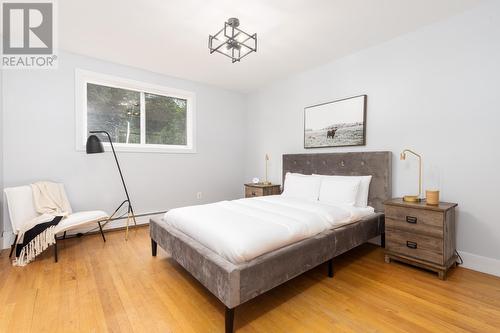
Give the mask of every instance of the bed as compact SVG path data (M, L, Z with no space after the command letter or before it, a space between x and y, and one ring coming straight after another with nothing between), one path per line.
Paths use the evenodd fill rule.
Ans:
M384 244L384 229L383 202L391 197L391 152L352 152L348 153L305 154L283 154L283 179L287 172L306 174L337 175L372 175L368 200L368 205L374 208L374 213L366 214L354 221L346 221L308 237L300 233L301 237L297 241L282 244L276 249L267 252L259 247L259 252L254 251L250 255L238 253L231 257L201 241L187 235L186 230L181 231L180 224L168 223L161 218L150 219L150 231L152 250L152 255L155 256L159 245L211 292L225 305L225 332L233 332L234 309L239 305L321 264L328 262L328 275L333 276L333 258L380 235Z

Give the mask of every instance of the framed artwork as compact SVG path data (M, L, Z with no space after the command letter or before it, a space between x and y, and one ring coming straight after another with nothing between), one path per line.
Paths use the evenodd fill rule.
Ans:
M347 146L360 146L366 144L366 115L367 95L361 95L311 106L304 108L304 148L338 147Z

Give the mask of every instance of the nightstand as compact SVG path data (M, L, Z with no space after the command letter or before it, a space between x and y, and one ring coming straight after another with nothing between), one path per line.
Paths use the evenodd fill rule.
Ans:
M244 184L245 188L245 197L247 198L259 196L276 195L280 194L280 185L274 185L272 184L268 185L259 183L257 184Z
M436 206L427 205L425 201L416 203L406 202L398 198L389 200L384 203L385 211L385 227L386 247L385 260L388 264L392 259L437 272L440 279L445 280L448 269L456 263L455 208L458 204L441 202Z

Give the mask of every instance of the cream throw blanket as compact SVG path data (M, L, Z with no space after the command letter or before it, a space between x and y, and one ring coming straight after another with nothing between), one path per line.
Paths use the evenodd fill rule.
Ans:
M19 231L16 245L23 242L24 233L39 224L52 221L57 216L66 216L71 213L71 208L62 185L57 183L45 181L42 181L31 184L34 204L36 212L40 215L24 224ZM13 264L16 266L24 266L35 259L35 257L44 251L51 245L55 243L55 233L54 235L55 226L50 226L38 235L25 246L23 248L20 254L15 260Z

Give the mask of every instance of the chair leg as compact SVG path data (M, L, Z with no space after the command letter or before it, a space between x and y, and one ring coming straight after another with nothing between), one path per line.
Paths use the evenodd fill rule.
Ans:
M9 258L11 258L15 248L18 237L18 235L16 235L12 245L11 246L10 255L9 253Z
M57 238L55 238L54 249L54 255L55 263L59 262L58 261L58 253L57 242Z
M100 221L97 222L100 230L100 232L104 242L106 242L105 236L103 232L102 226Z

